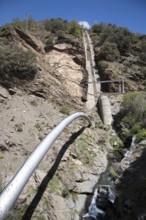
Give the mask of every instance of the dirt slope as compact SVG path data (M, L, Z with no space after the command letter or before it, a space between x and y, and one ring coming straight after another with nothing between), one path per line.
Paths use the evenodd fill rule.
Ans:
M8 38L9 43L15 44L24 50L31 50L37 57L37 73L34 79L30 80L24 79L18 79L9 87L0 85L0 132L1 136L0 147L0 166L1 172L0 176L1 188L9 181L19 167L44 136L62 120L67 115L79 110L86 112L84 101L86 100L87 78L85 67L84 51L82 43L77 39L67 36L65 40L56 44L49 52L45 53L43 42L38 37L27 34L18 29L14 28ZM97 181L101 172L104 170L107 164L106 153L106 147L108 140L108 132L98 128L103 125L95 111L91 113L93 123L92 128L82 128L85 123L82 119L77 121L64 130L63 134L58 139L37 169L24 190L19 199L16 206L16 211L13 210L6 219L29 220L45 219L49 220L79 219L80 211L84 207L84 203L88 194L92 193L93 188ZM104 139L106 134L107 140Z

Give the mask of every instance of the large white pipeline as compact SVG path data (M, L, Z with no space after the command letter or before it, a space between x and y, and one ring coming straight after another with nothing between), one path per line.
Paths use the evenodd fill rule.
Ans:
M80 117L82 117L86 119L89 123L91 126L91 122L88 116L87 116L82 112L77 112L66 118L55 127L34 150L17 172L13 178L4 189L1 194L0 197L0 220L3 220L13 206L18 197L26 184L36 168L39 164L51 146L64 129L72 122L76 119Z
M112 113L111 110L111 106L110 101L108 97L104 95L101 95L99 98L100 112L102 120L104 124L104 125L111 126L113 121Z

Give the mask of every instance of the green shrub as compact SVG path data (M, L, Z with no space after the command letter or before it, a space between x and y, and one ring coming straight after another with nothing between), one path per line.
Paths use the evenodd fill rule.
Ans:
M78 37L81 37L82 35L81 28L77 21L73 20L75 21L72 21L68 24L67 29L68 33Z
M136 136L136 142L138 142L138 143L142 141L142 140L146 140L146 130L144 129L140 130L139 130Z
M98 68L101 74L105 72L104 71L108 68L108 63L104 61L99 61L98 64Z
M92 26L92 32L96 34L99 38L98 43L98 47L106 42L116 43L118 49L120 53L124 53L129 51L131 47L132 43L136 43L138 41L139 37L136 36L127 29L128 28L123 27L119 27L113 24L108 23L110 24L99 23L101 24L96 24Z
M111 176L115 178L119 177L118 173L117 173L113 167L110 167L109 172Z
M49 186L50 193L51 192L58 192L60 188L59 179L56 177L55 177L50 181Z
M62 189L61 194L63 198L66 198L69 194L69 189L66 187Z
M92 32L95 33L100 34L102 32L103 28L103 24L101 23L99 24L94 24L92 27Z
M133 93L128 93L124 95L122 105L122 114L125 116L130 116L134 118L135 120L136 121L137 121L143 124L143 120L145 116L146 110L146 94L141 92L142 93L138 92L131 92Z
M115 43L105 42L101 48L99 53L97 57L99 61L100 60L114 61L117 60L119 58L120 54L118 50L117 45Z
M123 122L128 125L128 128L132 127L134 124L136 120L134 116L135 115L127 115L122 118L122 122Z
M59 112L63 114L68 115L70 114L70 108L68 106L64 105L60 108Z
M127 129L123 132L123 134L126 140L127 139L132 138L133 135L136 135L136 138L137 142L138 142L146 138L146 129L145 131L146 125L146 94L142 92L133 92L131 93L125 94L123 98L122 107L121 114L122 112L122 118L121 120Z
M37 123L35 126L38 131L42 131L43 129L43 125L41 123Z
M20 48L16 46L15 46L7 45L9 46L1 47L0 50L0 81L2 84L5 80L6 81L10 83L16 80L13 79L17 78L21 80L26 79L24 80L29 80L34 78L36 73L37 73L36 61L36 57L35 56L32 52L28 51L24 51Z
M51 18L52 19L46 19L44 22L44 24L45 30L50 31L53 33L56 33L61 30L65 31L66 27L67 21L60 18L55 19Z
M1 151L0 153L0 159L3 159L4 157L4 155Z
M137 51L141 53L141 52L145 52L146 50L146 39L141 39L143 40L139 40L136 44L135 47Z
M48 51L53 48L54 43L53 42L53 37L51 36L49 36L46 41L45 44L45 51Z
M144 67L141 67L141 72L145 79L146 77L146 66L142 66Z
M11 29L11 25L7 24L7 25L0 27L0 37L4 37L8 38L11 34L10 27Z
M137 134L140 130L142 126L141 125L139 122L137 122L134 124L133 125L130 131L132 136L135 134Z
M129 51L130 47L131 47L132 35L127 28L118 28L116 32L115 32L111 35L108 37L108 41L116 43L117 47L121 54L125 53L125 52Z
M143 52L139 54L139 58L140 62L144 63L145 65L146 63L146 52Z
M20 220L23 218L23 217L28 207L27 203L26 205L24 205L18 209L19 208L16 208L9 212L7 216L6 215L5 220L17 220L15 219Z

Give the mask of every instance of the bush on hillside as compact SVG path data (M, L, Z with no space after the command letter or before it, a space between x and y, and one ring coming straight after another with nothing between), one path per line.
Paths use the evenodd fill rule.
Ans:
M146 112L146 95L145 93L135 92L131 92L133 93L128 93L124 95L122 105L122 110L123 114L128 115L133 115L135 119L140 121L143 122L144 118L143 118Z
M14 17L12 21L11 25L18 27L20 29L24 29L22 30L26 29L28 22L27 23L25 19L25 21L22 21L18 18L20 17Z
M116 32L112 33L114 34L109 35L107 40L109 41L117 44L118 49L120 52L122 54L129 51L131 46L132 40L132 35L127 28L117 28Z
M138 143L145 139L146 141L146 129L141 129L143 130L139 130L137 133L136 138Z
M16 46L12 45L7 45L9 46L1 47L0 50L0 79L1 83L4 83L6 81L10 83L16 78L29 80L34 78L36 73L37 73L36 62L36 58L32 52L28 51L24 51L20 48Z
M97 57L98 60L100 60L114 61L118 60L118 59L120 55L119 51L118 50L117 45L115 43L105 42L101 48Z
M138 50L140 52L145 52L146 50L146 40L144 37L143 39L138 41L135 46L136 50Z
M73 35L77 37L81 37L82 35L81 28L79 24L78 25L77 21L71 21L68 25L67 29L68 33Z
M92 32L98 34L100 34L102 32L103 28L103 23L99 23L101 24L94 24L92 27Z
M141 52L139 55L139 61L144 64L146 64L146 52Z
M51 18L53 19L46 19L44 22L44 26L46 31L49 31L53 33L56 33L61 30L64 31L66 30L67 21L60 18L55 19Z
M45 51L48 52L51 48L52 50L53 44L54 46L53 38L54 37L50 36L46 39L45 46Z
M100 74L104 74L105 71L108 67L108 63L105 61L99 61L98 64L98 69L100 73Z
M7 24L7 25L0 27L0 37L5 38L3 37L8 38L11 34L11 30L10 32L11 25Z
M124 54L128 54L128 52L130 52L132 46L138 42L140 38L140 35L131 33L127 28L123 27L119 27L113 24L109 24L99 23L101 24L96 24L92 26L92 33L96 34L98 37L98 41L96 44L95 42L96 46L98 42L98 47L99 46L100 46L106 42L111 42L116 44L118 49L122 56Z
M121 114L122 114L122 122L128 130L126 130L124 135L125 135L126 138L130 138L134 135L136 135L137 139L137 143L138 142L142 140L142 138L146 138L146 98L146 94L141 92L133 92L131 93L125 94L123 98Z
M142 75L144 76L144 79L146 79L146 66L143 66L140 68ZM146 85L145 85L146 86ZM145 88L146 88L146 87Z

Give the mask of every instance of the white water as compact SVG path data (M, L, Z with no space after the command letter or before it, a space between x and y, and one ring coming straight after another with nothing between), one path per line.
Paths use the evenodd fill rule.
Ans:
M116 195L114 191L113 192L109 186L108 191L108 199L113 205L115 201L116 199Z
M83 219L85 219L91 217L95 219L96 220L99 214L104 215L105 215L105 212L96 206L96 202L98 194L98 190L96 187L96 189L93 196L91 203L88 210L88 214L87 212L83 217Z
M124 156L127 157L131 155L136 148L136 146L137 146L135 142L136 141L136 137L135 134L132 138L132 140L129 150L126 152Z
M100 208L98 207L97 202L98 200L98 204L99 204L105 201L109 201L110 203L114 204L114 203L116 199L116 195L114 189L109 185L100 185L95 189L94 193L91 203L88 209L88 213L86 213L83 217L83 219L90 219L91 217L97 220L97 219L101 219L101 216L103 220L104 219L106 218L106 212Z

